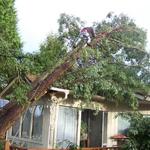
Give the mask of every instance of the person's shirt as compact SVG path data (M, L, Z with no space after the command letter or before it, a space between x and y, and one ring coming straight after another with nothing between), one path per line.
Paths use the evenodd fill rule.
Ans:
M86 33L84 34L88 33L89 34L91 38L95 37L95 35L94 31L92 27L86 27L82 29L81 32L82 33Z

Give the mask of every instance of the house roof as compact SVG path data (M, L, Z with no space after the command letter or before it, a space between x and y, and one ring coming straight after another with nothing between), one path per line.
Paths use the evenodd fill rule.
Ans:
M150 94L144 95L146 94L140 93L136 93L135 95L139 100L146 101L150 102Z
M135 95L138 99L140 104L150 104L150 95L146 95L146 97L144 94L136 93ZM51 91L60 92L61 92L66 94L67 96L73 92L71 90L54 87L52 87L48 89ZM96 95L94 96L93 96L92 100L95 101L99 102L103 102L107 100L106 99L104 96Z

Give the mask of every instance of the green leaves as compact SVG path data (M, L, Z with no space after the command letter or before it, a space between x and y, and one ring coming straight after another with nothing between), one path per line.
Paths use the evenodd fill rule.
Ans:
M94 23L96 34L103 32L109 32L116 28L120 28L120 31L113 32L108 36L104 38L97 44L95 48L84 48L80 53L79 59L82 64L82 67L79 67L78 62L73 66L76 66L59 81L56 85L62 86L70 89L74 91L74 96L77 98L81 98L85 99L90 100L93 95L98 95L105 96L109 100L113 101L117 103L125 103L133 108L137 108L138 103L135 94L138 91L146 92L149 88L149 79L147 78L149 73L145 73L145 69L149 67L149 59L148 55L145 50L146 40L146 32L142 29L136 26L133 20L123 14L118 16L114 15L109 20L105 20L99 23ZM60 36L67 31L67 36L70 36L70 29L78 29L77 26L72 24L69 27L69 23L73 21L71 20L75 18L74 22L79 21L74 17L63 14L60 19ZM74 36L78 37L74 33ZM141 78L143 74L143 79ZM65 29L61 27L65 27Z
M44 72L49 72L56 67L65 55L66 53L66 49L62 42L58 39L60 38L55 35L49 35L46 40L40 47L40 51L34 54L26 54L27 58L24 59L23 62L28 69L29 69L28 71L33 74L40 74Z
M28 98L27 97L27 92L29 91L30 87L29 85L24 82L22 82L15 84L13 87L13 92L12 92L5 97L9 100L14 101L18 103L23 105L23 104L27 103Z
M67 44L68 47L72 48L75 43L77 40L79 36L81 26L85 25L84 24L84 22L79 19L81 18L73 16L65 14L66 13L62 13L60 16L59 21L58 19L59 27L58 31L60 36L60 40L62 41L66 44Z
M12 81L15 77L20 76L21 79L22 77L25 72L24 67L21 63L20 56L23 56L21 48L22 46L19 35L17 29L17 23L16 12L14 6L14 0L0 0L0 92L4 90L5 87L9 85L10 81ZM21 84L20 82L18 86L18 82L14 83L14 84L9 90L9 92L7 90L7 94L5 94L7 98L8 98L8 96L11 101L12 99L17 101L20 103L25 100L26 94L24 84L22 79ZM10 94L8 95L7 95L8 93Z

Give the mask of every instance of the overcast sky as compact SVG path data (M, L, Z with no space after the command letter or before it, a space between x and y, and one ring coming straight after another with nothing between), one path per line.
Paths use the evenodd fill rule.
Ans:
M90 25L91 22L100 21L105 18L107 14L111 11L115 12L115 14L119 14L122 13L127 14L130 18L134 19L137 24L141 27L142 27L148 31L148 40L150 44L150 41L150 5L150 1L148 0L16 0L15 6L17 10L18 20L18 27L24 46L23 50L26 52L30 52L37 51L39 48L40 43L44 41L48 34L52 32L56 34L58 27L57 21L61 13L65 13L79 17L83 20L87 22L87 25Z

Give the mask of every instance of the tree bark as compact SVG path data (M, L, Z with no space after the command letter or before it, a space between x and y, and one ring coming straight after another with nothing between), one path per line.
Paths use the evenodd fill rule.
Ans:
M0 118L0 139L4 139L5 138L5 134L8 129L13 125L15 121L19 119L19 118L29 105L29 103L27 106L27 104L23 106L18 104L14 104L16 105L11 105L13 106L9 108Z

